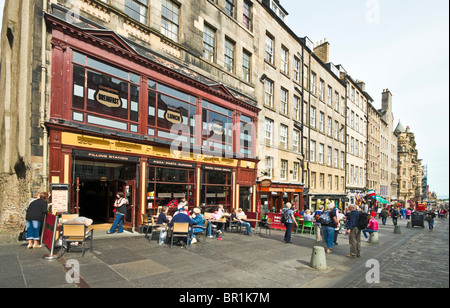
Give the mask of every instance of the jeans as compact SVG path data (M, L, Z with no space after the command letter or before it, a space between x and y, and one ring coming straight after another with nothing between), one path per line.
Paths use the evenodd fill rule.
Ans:
M26 240L39 240L39 233L41 222L39 221L34 220L30 221L31 220L26 220L27 235Z
M362 232L365 238L367 239L368 237L367 233L371 233L376 232L378 231L370 229L364 229L366 230L362 230Z
M246 227L247 231L247 234L251 234L251 225L247 222L239 222L239 225Z
M293 223L284 223L284 224L286 228L284 239L287 243L290 243L291 241L291 237L293 225Z
M323 226L323 224L321 227L325 243L326 243L327 247L331 249L333 246L335 230L335 228L327 226Z
M114 233L116 229L117 225L118 227L118 232L121 233L123 232L123 223L124 217L125 215L120 213L116 213L116 216L112 226L110 230L109 231L110 233Z
M385 225L387 220L387 217L382 217L382 224Z
M398 218L396 217L392 217L393 223L396 227L397 223Z
M428 222L429 230L433 230L434 224L434 220L432 220Z

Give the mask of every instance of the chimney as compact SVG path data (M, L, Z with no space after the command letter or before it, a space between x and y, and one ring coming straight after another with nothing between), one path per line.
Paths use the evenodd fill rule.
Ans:
M322 40L315 46L313 51L316 55L322 62L326 63L330 62L329 57L330 45L326 38L323 40Z
M365 92L365 82L358 80L357 79L356 83L359 88L363 91Z

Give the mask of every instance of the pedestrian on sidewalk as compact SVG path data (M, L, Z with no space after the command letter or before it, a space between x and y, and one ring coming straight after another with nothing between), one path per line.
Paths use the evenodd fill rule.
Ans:
M291 203L287 202L289 203L286 203L287 208L283 210L282 215L286 214L288 216L284 223L286 229L284 237L284 241L287 243L292 244L291 237L293 225L295 223L297 227L297 220L296 222L294 215L295 206L291 205Z
M380 213L380 216L382 220L382 224L385 225L386 225L387 217L388 219L389 214L386 208L387 207L383 207L383 208Z
M398 207L394 207L391 211L391 215L394 226L398 225L397 224L397 221L399 216L399 212L397 208Z
M26 221L27 235L26 239L29 243L27 248L39 248L43 246L39 244L40 235L39 233L44 217L48 210L48 205L47 200L50 195L46 192L41 192L38 199L35 200L30 203L26 213Z
M349 235L350 252L351 253L345 256L352 258L361 256L361 245L360 247L361 239L361 231L358 227L359 216L360 214L356 209L355 205L350 204L348 208L350 212L347 219L346 224L347 229L346 234Z
M107 233L108 234L114 234L118 225L118 233L123 233L123 221L124 221L127 210L128 201L124 196L123 192L118 192L116 195L116 199L113 206L116 214L113 224L110 229Z
M426 214L425 219L428 223L429 229L429 231L433 231L435 218L436 218L436 215L433 208L431 211Z
M335 231L336 226L337 228L338 222L335 210L333 212L334 207L334 203L330 203L327 207L327 211L326 211L320 216L321 227L323 234L324 240L327 246L326 253L330 253L333 247Z

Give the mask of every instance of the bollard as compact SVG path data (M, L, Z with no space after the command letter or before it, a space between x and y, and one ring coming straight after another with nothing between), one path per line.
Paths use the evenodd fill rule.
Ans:
M407 221L406 229L407 228L412 228L411 221Z
M379 242L378 232L371 232L369 238L369 243L374 244L378 244Z
M319 246L314 246L311 257L310 266L318 270L324 270L327 268L326 263L325 250L323 247Z
M394 228L394 233L397 234L401 234L401 229L399 225L396 225Z

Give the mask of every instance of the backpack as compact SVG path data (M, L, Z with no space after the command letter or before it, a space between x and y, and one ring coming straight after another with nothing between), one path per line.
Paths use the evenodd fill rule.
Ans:
M331 218L329 214L329 211L324 211L320 216L319 220L322 225L327 225L331 223Z
M289 219L290 215L289 214L289 209L284 209L282 213L281 222L282 223L286 223Z
M362 211L359 215L358 224L357 222L357 227L359 230L363 230L366 229L369 222L369 215L367 213L363 212Z

